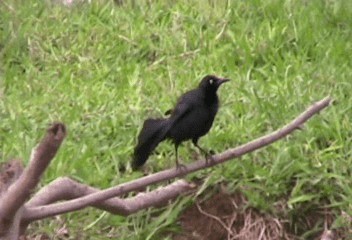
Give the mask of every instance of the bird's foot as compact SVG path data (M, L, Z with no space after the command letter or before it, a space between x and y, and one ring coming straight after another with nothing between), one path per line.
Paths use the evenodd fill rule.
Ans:
M212 150L210 151L205 153L205 158L206 164L212 163L214 160L213 156L214 152Z
M176 166L176 170L181 170L179 171L187 170L187 167L183 164L177 163Z

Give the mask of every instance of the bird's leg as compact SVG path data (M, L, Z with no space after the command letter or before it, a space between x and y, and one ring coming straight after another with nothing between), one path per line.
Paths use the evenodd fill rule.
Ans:
M175 144L175 148L176 162L176 166L177 168L179 164L178 157L178 144Z
M211 161L213 160L212 155L212 154L198 145L198 139L193 139L192 141L193 143L205 156L206 163L208 163L208 159L212 160Z
M178 158L178 148L179 144L175 143L175 147L176 161L176 169L179 169L186 168L185 165L179 163Z

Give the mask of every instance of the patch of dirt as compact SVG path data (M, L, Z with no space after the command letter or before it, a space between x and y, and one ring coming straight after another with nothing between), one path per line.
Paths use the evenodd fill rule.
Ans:
M217 193L207 200L201 203L198 202L189 208L181 215L180 220L182 228L182 233L172 238L175 240L197 240L206 239L217 240L229 239L238 240L263 239L261 240L269 239L273 240L275 239L290 240L296 238L285 232L283 225L279 219L276 219L270 216L264 215L251 208L246 208L247 202L244 196L239 193L231 194L221 193Z
M233 194L223 193L217 193L208 199L202 202L197 202L183 212L179 219L181 227L181 232L173 236L173 240L201 240L205 239L212 240L222 240L226 239L237 240L293 240L302 239L290 232L290 222L286 219L282 219L268 214L264 214L251 207L247 207L248 203L244 195L239 192ZM340 232L336 232L328 231L334 238L323 238L321 234L324 234L322 230L316 229L315 237L310 239L345 239L347 228ZM315 216L324 221L324 216L317 214ZM313 230L315 226L313 224L310 229L305 230Z

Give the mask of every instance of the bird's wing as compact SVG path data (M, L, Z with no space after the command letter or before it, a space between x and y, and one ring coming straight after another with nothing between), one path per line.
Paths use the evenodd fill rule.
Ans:
M178 117L182 116L185 112L192 107L195 95L193 94L194 90L192 91L190 91L181 96L178 100L175 107L173 109L169 109L163 114L168 115L170 115L175 117L175 115Z
M167 133L173 125L185 116L193 109L197 102L198 98L198 94L195 90L191 90L180 97L174 109L167 111L167 113L172 115L168 118L168 123L166 127L163 130L162 136L166 136Z
M197 102L198 98L197 92L193 90L186 93L179 99L175 107L171 112L170 120L173 122L177 122L178 120L182 118L189 112L194 108Z

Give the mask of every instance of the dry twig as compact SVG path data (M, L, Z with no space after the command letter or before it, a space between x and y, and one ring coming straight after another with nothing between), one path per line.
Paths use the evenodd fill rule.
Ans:
M12 185L1 195L0 202L0 237L4 236L7 239L16 239L20 221L21 221L22 207L26 200L27 200L39 181L42 174L55 155L65 137L66 133L65 126L60 123L54 123L47 131L46 135L38 146L33 150L29 165Z

